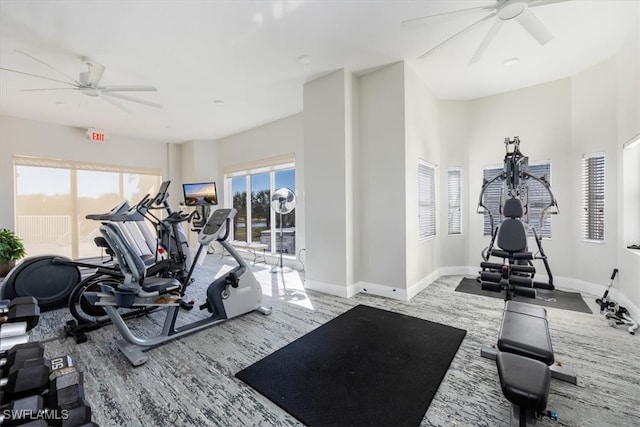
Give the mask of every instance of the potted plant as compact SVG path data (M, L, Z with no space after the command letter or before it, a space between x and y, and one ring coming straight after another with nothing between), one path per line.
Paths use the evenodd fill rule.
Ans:
M11 269L15 266L15 262L25 256L25 249L21 240L17 237L13 231L4 228L0 230L0 277L6 276Z

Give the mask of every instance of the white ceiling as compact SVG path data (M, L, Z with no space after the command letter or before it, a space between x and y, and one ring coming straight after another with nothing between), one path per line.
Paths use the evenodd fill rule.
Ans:
M422 60L414 59L485 14L481 13L444 19L411 30L400 26L402 21L427 15L496 3L492 1L380 1L368 0L250 1L179 0L116 1L0 0L0 66L59 79L62 75L19 52L24 52L73 77L87 69L80 57L89 56L107 67L100 84L145 84L157 86L157 93L135 93L130 95L163 104L162 110L125 101L129 114L99 98L87 97L76 91L50 91L28 92L21 89L63 87L57 83L0 70L0 114L77 127L96 127L113 134L163 142L182 142L194 139L216 139L301 112L303 83L342 67L359 74L382 65L406 59L421 75L433 94L442 99L473 99L570 76L615 54L640 14L640 0L611 1L577 0L531 8L556 38L542 47L514 21L505 23L479 63L469 66L469 60L492 23L486 21ZM512 56L522 59L515 67L503 67L503 62ZM298 63L300 55L309 55L313 61L308 66ZM225 105L215 105L214 100L223 100Z

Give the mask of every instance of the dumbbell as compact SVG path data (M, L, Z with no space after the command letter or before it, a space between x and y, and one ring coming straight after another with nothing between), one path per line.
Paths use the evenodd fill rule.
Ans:
M8 371L6 377L0 379L0 387L2 390L0 397L0 403L35 394L40 394L46 391L48 387L50 388L50 375L54 376L58 372L64 373L65 370L73 366L73 362L69 356L60 357L49 360L41 356L29 359L23 358L14 358L15 361ZM35 355L40 354L38 350L30 347L28 351Z
M35 324L33 321L29 322L23 321L18 322L12 321L9 323L4 323L0 322L0 339L15 336L24 335L29 330L37 324L37 319L35 319ZM11 300L0 300L0 313L3 314L9 313L11 308L23 305L37 305L38 303L34 297L18 297ZM39 306L38 308L38 316L39 314Z
M0 324L22 322L26 322L26 330L31 330L38 324L40 312L39 306L37 303L15 304L13 300L7 308L0 308Z
M15 336L3 338L0 337L0 354L4 354L11 350L14 346L30 342L29 341L29 335L18 335L20 336Z
M0 399L0 403L6 402L35 394L40 394L45 390L49 382L50 367L45 358L38 358L25 360L21 363L10 368L6 377L0 379L0 388L2 392Z
M30 342L28 343L20 344L15 346L8 351L4 358L0 359L0 373L3 375L9 371L12 366L19 364L26 360L44 357L44 345L38 342Z
M13 307L21 305L38 305L38 301L35 297L29 296L25 296L21 297L17 297L10 300L4 299L6 300L0 300L0 313L4 313Z
M8 308L12 306L26 304L38 304L38 300L34 297L30 296L23 296L21 297L16 297L12 299L8 299L0 300L0 310Z
M27 332L27 322L18 322L16 323L6 323L0 325L0 338L6 338L14 336L25 335Z
M50 376L48 399L47 406L52 410L56 410L62 416L52 420L56 426L68 426L91 425L91 408L85 399L83 381L83 373L78 370L75 366L70 366L53 371Z
M0 424L3 426L11 426L24 425L25 422L31 418L38 417L43 409L43 400L41 396L37 395L32 395L14 401L0 407Z

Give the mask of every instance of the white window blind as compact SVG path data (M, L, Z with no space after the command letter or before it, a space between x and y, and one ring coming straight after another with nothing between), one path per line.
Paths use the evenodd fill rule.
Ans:
M487 187L484 194L484 206L493 213L493 227L496 227L501 223L502 219L500 205L503 182L502 180L496 180ZM498 175L502 173L503 169L502 167L496 167L492 168L485 168L483 172L483 180L488 181L494 178ZM484 218L484 235L492 235L492 226L489 215L485 211Z
M423 161L418 161L418 188L419 210L419 239L425 239L436 235L435 189L435 167Z
M537 235L546 238L551 238L551 220L549 216L546 216L542 225L540 223L540 215L542 211L550 202L550 196L542 184L533 179L527 179L528 200L525 202L528 204L524 219L528 224L535 228ZM504 218L501 214L501 203L505 202L501 199L504 180L496 180L489 185L484 194L484 204L494 215L494 228L500 224ZM547 161L546 163L530 164L526 167L528 172L534 176L540 178L545 177L550 183L550 177L551 165ZM483 172L483 178L488 181L494 178L503 171L503 167L495 167L491 168L485 168ZM484 215L484 235L492 235L490 218L487 212ZM532 232L529 228L528 233L532 237Z
M541 225L540 222L540 215L543 209L549 205L550 201L550 195L541 183L532 179L527 180L528 192L528 210L526 218L529 225L534 228L539 237L547 238L551 238L551 219L550 215L546 215ZM550 163L542 163L540 164L532 164L528 165L528 172L532 175L538 178L545 177L548 182L551 183L550 175L551 171L551 167ZM530 236L533 233L529 232Z
M582 238L586 240L600 241L604 241L604 218L605 188L605 157L603 153L583 156L582 167L582 187L583 199L582 232Z
M457 235L462 234L462 223L461 200L461 170L456 168L447 170L448 186L448 218L447 222L448 228L448 234L453 235Z

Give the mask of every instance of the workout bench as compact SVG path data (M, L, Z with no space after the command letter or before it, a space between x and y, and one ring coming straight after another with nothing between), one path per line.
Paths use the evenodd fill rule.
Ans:
M503 393L512 404L512 425L524 425L534 419L534 414L542 414L546 407L551 376L577 385L577 375L569 369L555 362L545 309L509 300L506 301L497 346L482 346L481 356L495 360ZM545 413L553 418L556 414Z

